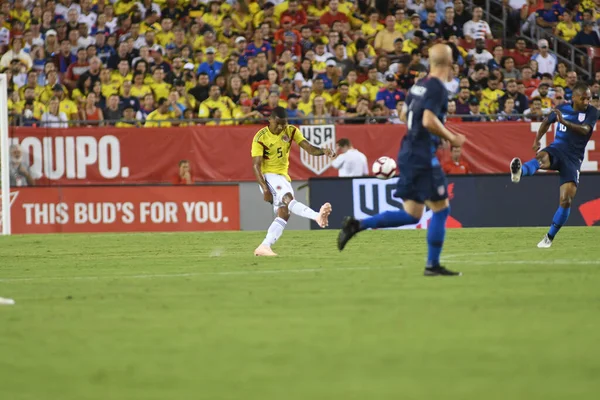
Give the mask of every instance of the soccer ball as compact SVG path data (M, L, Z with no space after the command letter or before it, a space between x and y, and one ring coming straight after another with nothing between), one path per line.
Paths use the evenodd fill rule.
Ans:
M394 176L396 172L397 165L394 159L384 156L379 158L373 163L372 167L372 171L375 176L380 179L388 179Z

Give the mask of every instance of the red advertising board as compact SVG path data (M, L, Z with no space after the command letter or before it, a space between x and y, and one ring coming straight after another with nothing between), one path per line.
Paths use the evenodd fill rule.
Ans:
M79 128L59 129L19 128L11 129L11 140L22 145L40 185L107 184L145 184L171 182L177 171L177 163L184 158L190 161L195 182L254 181L254 176L251 167L250 147L253 136L260 127L256 126L222 127L197 126L182 128L148 128L130 129L108 128ZM448 123L450 129L465 134L468 140L462 155L476 173L506 173L510 160L516 156L526 159L533 158L531 147L539 123L504 122L500 123ZM395 157L406 130L405 125L328 125L324 126L302 126L302 131L313 144L320 146L331 146L340 138L349 138L356 148L365 153L370 163L382 155ZM296 147L290 155L290 174L293 180L303 180L317 176L336 176L336 171L327 159L313 157L303 153ZM588 145L582 171L597 171L600 160L600 149L594 136ZM551 143L554 134L549 132L544 143Z
M151 232L240 230L239 190L237 185L225 186L153 186L34 188L14 188L11 193L11 225L13 234L34 233L114 232Z

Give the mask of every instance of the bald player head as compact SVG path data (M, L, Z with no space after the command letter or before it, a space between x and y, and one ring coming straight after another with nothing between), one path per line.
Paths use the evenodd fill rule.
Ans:
M436 44L429 49L429 56L430 66L433 68L441 68L450 67L452 64L452 51L450 47L444 44Z

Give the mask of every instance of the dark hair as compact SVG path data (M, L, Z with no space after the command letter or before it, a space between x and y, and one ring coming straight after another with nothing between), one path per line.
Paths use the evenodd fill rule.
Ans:
M278 106L274 108L271 114L271 118L272 117L280 119L285 119L287 118L287 114L285 109L283 107L279 106Z
M303 61L308 61L310 62L310 66L308 71L306 73L302 67L300 67L299 71L305 80L313 79L314 73L311 60L307 58L303 58L301 64L305 62Z
M337 141L337 145L341 147L350 147L351 145L351 143L349 139L345 138L342 138Z
M187 163L188 165L189 163L190 162L186 159L183 159L179 161L178 166L181 167L182 165Z
M586 92L589 88L587 84L583 82L579 82L574 86L573 91L573 93L577 92L580 94L582 94Z
M167 99L163 97L159 98L157 102L157 106L161 106L167 102Z

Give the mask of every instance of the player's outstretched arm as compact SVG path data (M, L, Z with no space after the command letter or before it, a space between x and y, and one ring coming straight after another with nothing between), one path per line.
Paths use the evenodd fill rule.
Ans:
M455 134L450 131L446 128L435 114L430 110L426 109L423 114L423 125L427 130L435 135L447 140L454 146L462 146L466 139L464 135L460 134Z
M299 146L310 154L312 155L319 156L326 155L330 157L331 158L335 158L336 156L335 152L332 149L328 148L321 148L314 146L307 141L309 140L302 140L304 141L300 142Z
M253 171L255 175L256 179L262 190L265 201L271 203L273 202L272 194L267 184L262 171L262 166L263 156L256 156L252 158L253 166Z

